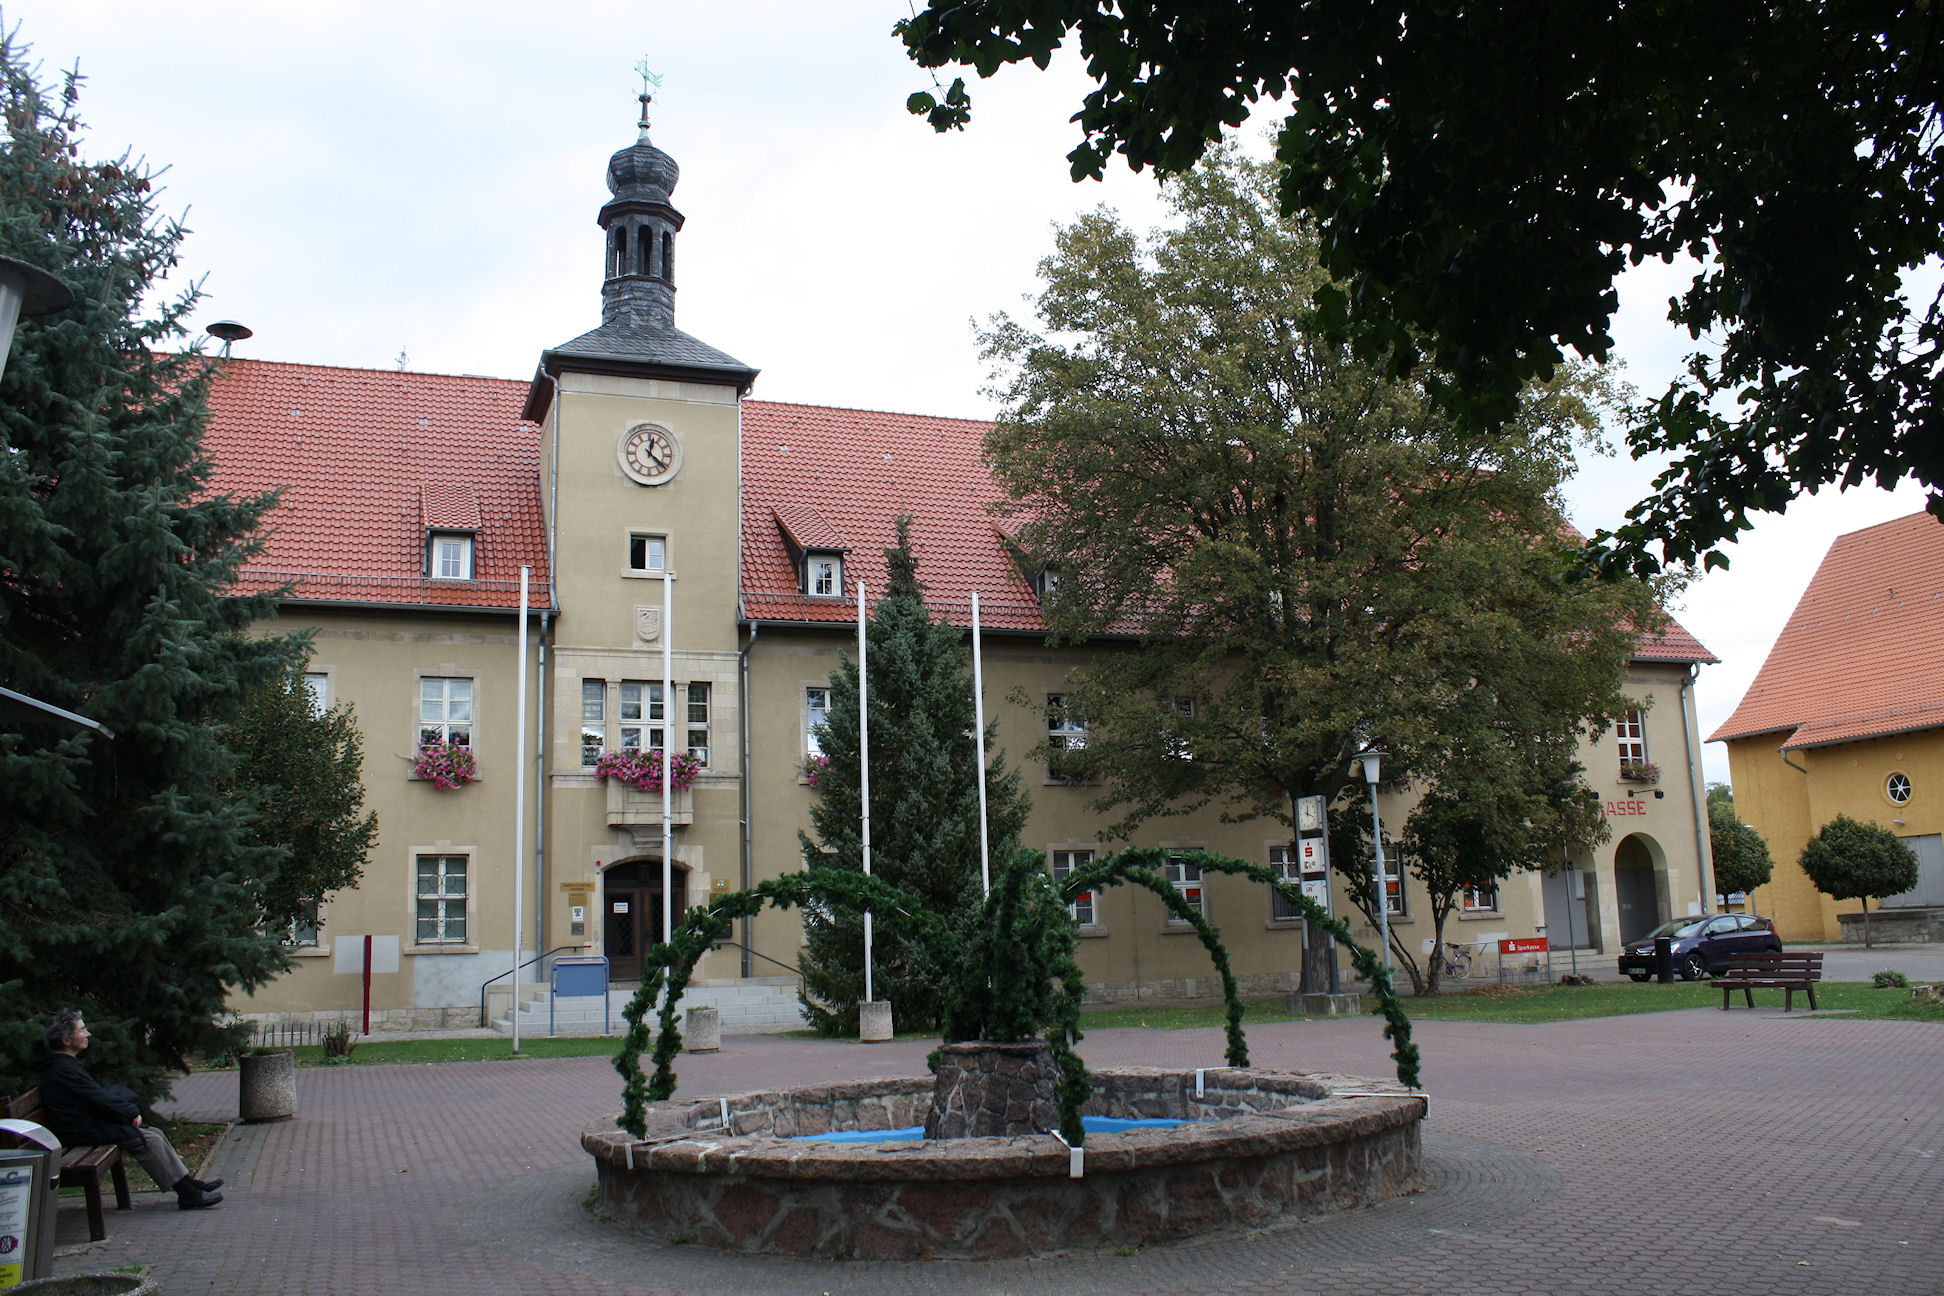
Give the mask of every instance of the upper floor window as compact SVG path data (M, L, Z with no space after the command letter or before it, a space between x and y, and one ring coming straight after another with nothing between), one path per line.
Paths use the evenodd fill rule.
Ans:
M1616 735L1620 768L1623 777L1632 769L1644 766L1647 761L1647 753L1642 712L1636 708L1628 711L1616 725Z
M1041 601L1046 601L1054 596L1060 584L1061 574L1054 568L1048 567L1040 569L1036 583L1036 591Z
M1055 779L1067 779L1080 777L1071 759L1062 754L1084 750L1086 744L1086 731L1084 723L1071 715L1068 710L1068 694L1047 694L1046 699L1048 761L1048 776Z
M428 574L434 580L465 581L473 579L473 537L469 534L433 532L429 540Z
M805 689L805 732L806 754L812 756L822 755L821 743L817 730L826 723L830 704L830 689L826 686L810 686Z
M619 685L619 748L623 750L657 749L663 746L663 726L665 715L662 685L658 682L624 682Z
M844 592L843 575L843 564L841 556L811 553L805 560L805 592L814 597L842 597Z
M710 727L711 691L709 682L689 682L686 687L686 744L688 752L704 770L710 766Z
M435 742L469 746L472 721L473 679L429 676L420 679L419 740L421 744Z
M1054 850L1049 853L1052 875L1056 883L1063 884L1075 868L1091 863L1095 857L1095 850ZM1079 926L1092 926L1097 923L1095 894L1090 890L1079 893L1068 903L1068 912Z
M323 715L330 707L329 689L329 674L322 672L306 672L303 678L305 688L309 695L311 710L314 715Z
M667 547L665 535L630 532L628 540L628 568L631 573L642 574L664 574L667 569Z
M604 680L584 679L581 685L581 746L580 764L584 767L595 766L606 743L606 684Z

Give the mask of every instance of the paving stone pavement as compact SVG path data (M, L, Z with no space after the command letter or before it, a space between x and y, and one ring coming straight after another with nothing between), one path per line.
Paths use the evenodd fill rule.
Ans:
M166 1296L400 1293L744 1293L776 1296L917 1293L1572 1293L1671 1296L1724 1292L1935 1296L1944 1289L1944 1031L1933 1025L1766 1011L1703 1009L1539 1026L1430 1022L1417 1025L1431 1101L1426 1131L1428 1190L1371 1210L1143 1252L994 1263L823 1263L731 1256L622 1231L592 1218L583 1207L593 1177L576 1135L618 1107L618 1079L605 1058L301 1070L297 1120L233 1129L209 1167L230 1181L219 1209L183 1214L162 1194L139 1195L134 1212L110 1212L108 1242L67 1249L57 1273L152 1264ZM729 1037L720 1054L682 1059L682 1095L700 1096L841 1078L923 1073L924 1042L869 1046L766 1037ZM1377 1023L1371 1018L1260 1025L1249 1033L1257 1064L1389 1075ZM1091 1065L1220 1065L1220 1033L1117 1030L1091 1033L1081 1047ZM234 1119L235 1076L205 1072L177 1085L176 1109L198 1119ZM61 1236L86 1240L79 1210L66 1210Z

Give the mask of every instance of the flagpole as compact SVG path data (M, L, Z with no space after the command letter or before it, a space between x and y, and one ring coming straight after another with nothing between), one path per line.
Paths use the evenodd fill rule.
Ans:
M975 774L978 792L982 895L990 896L990 872L987 794L985 781L986 759L983 707L981 624L979 594L975 589L971 594L972 622L972 656L974 672L975 726L978 760Z
M662 576L664 593L662 621L663 709L661 756L662 810L662 938L664 942L672 940L672 772L670 738L673 732L676 713L672 672L672 579L665 569Z
M862 869L866 878L871 875L871 850L868 728L866 593L865 582L860 578L857 583L858 603L858 676ZM863 938L864 942L865 1002L875 1002L872 957L873 933L873 913L868 907L864 914Z
M519 978L523 957L523 907L524 865L527 847L525 832L526 773L525 756L527 736L527 652L530 567L520 568L520 606L518 620L515 789L514 827L515 871L513 898L513 920L514 934L512 974L511 1050L516 1054L520 1051Z

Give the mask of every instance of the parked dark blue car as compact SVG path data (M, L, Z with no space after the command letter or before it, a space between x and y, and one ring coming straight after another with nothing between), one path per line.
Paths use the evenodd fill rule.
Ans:
M1746 914L1709 915L1701 914L1666 923L1623 947L1618 963L1619 970L1635 981L1645 981L1655 974L1655 942L1658 937L1670 937L1675 968L1683 979L1693 981L1726 972L1732 953L1781 952L1783 947L1770 919Z

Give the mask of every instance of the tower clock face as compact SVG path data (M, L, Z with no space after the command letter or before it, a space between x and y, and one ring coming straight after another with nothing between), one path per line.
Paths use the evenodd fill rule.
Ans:
M681 467L681 446L672 433L662 426L644 423L634 426L625 433L619 445L620 466L629 478L643 485L657 485L672 479Z

